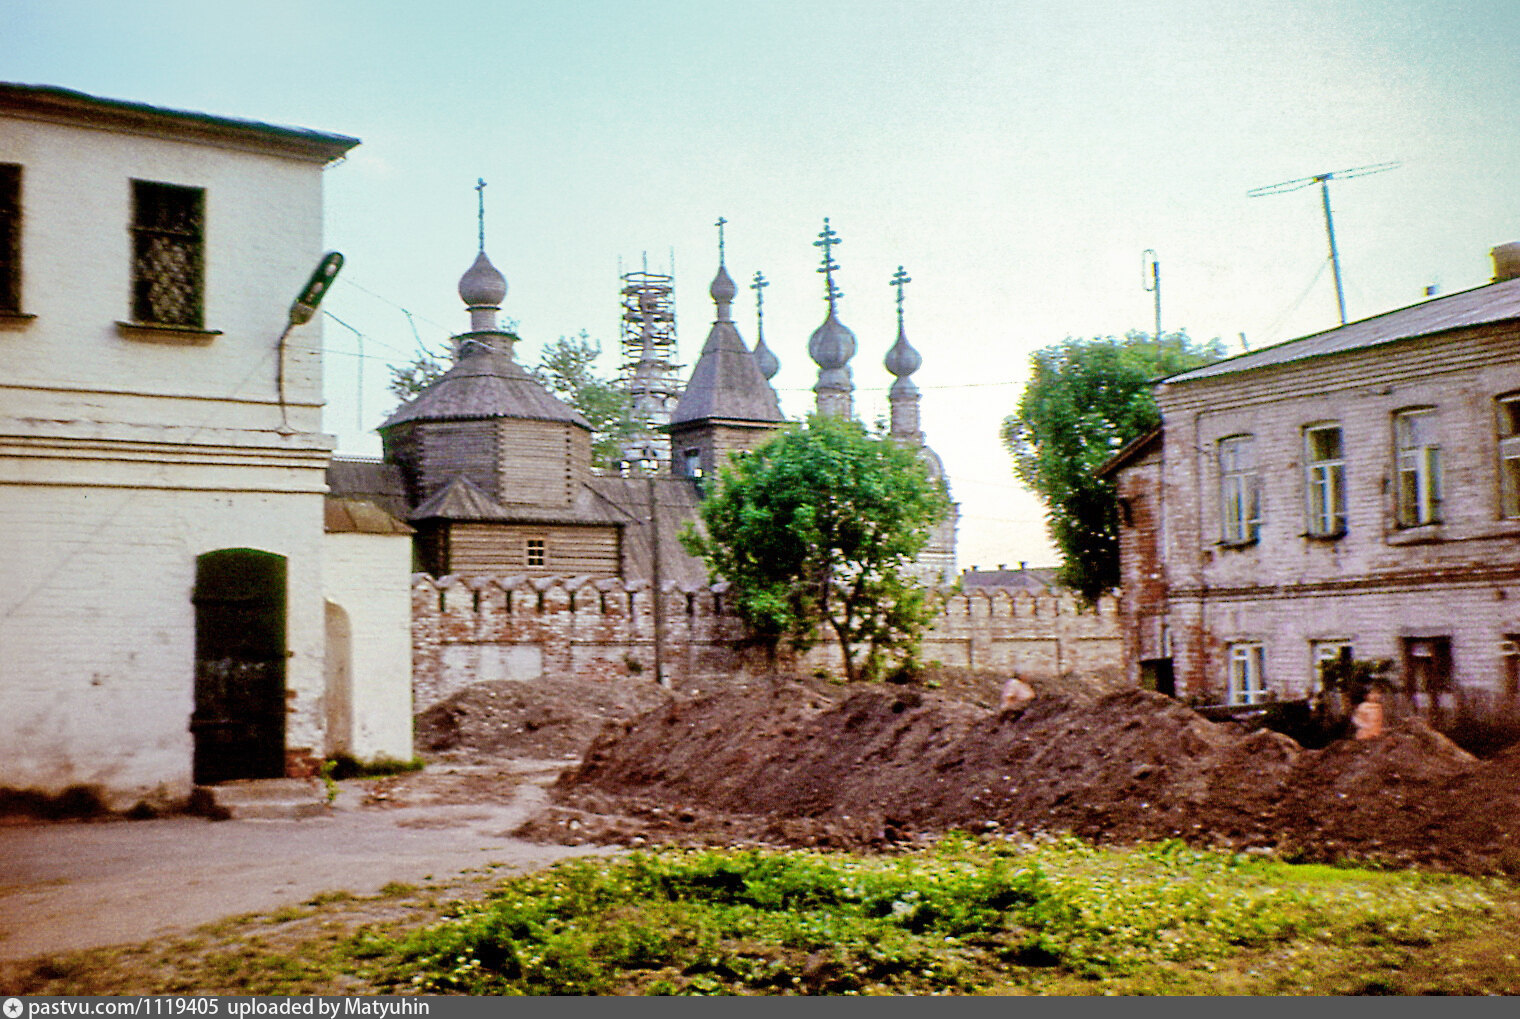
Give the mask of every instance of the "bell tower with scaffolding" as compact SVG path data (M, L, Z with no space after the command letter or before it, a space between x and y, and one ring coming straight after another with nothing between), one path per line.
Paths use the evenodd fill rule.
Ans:
M650 272L646 261L642 269L622 274L621 354L624 383L632 398L635 419L647 425L624 446L622 460L631 464L656 460L655 469L662 472L668 470L671 455L669 438L659 429L668 423L683 389L681 381L682 366L675 363L677 348L673 273Z

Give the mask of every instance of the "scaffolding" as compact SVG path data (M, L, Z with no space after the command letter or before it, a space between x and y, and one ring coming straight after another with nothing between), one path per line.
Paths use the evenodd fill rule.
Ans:
M634 418L646 426L625 445L623 460L630 462L657 460L662 468L669 465L670 449L668 437L655 429L669 422L682 390L680 378L683 366L676 364L676 331L673 275L650 272L646 269L623 274L621 335L622 373L623 383L632 397Z

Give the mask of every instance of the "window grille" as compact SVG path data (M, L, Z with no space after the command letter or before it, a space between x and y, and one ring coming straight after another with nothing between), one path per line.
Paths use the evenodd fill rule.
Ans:
M1441 497L1441 475L1440 448L1437 438L1437 418L1435 410L1429 408L1399 412L1395 418L1397 521L1400 526L1409 527L1438 523Z
M546 540L541 538L528 538L526 542L526 564L531 567L541 567L546 565Z
M134 180L134 207L133 224L134 254L132 270L134 320L143 323L201 328L203 324L204 262L204 189Z
M0 163L0 312L20 313L21 309L21 234L22 218L21 195L21 167L16 164Z
M1499 422L1498 435L1498 447L1500 475L1501 515L1508 518L1520 517L1520 394L1501 397L1498 401Z
M1221 492L1222 538L1225 544L1250 544L1258 539L1262 516L1260 484L1254 457L1254 444L1251 436L1238 436L1220 440L1218 450Z
M1266 700L1263 646L1258 642L1242 642L1229 644L1228 703L1235 705L1255 704Z
M1305 450L1308 533L1317 536L1337 536L1345 533L1346 521L1344 481L1345 468L1342 447L1342 434L1339 426L1317 426L1305 430Z

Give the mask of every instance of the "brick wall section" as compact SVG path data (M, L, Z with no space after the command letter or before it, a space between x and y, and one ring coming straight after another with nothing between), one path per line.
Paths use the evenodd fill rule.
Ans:
M1224 697L1228 643L1255 640L1263 646L1266 687L1288 697L1304 692L1315 680L1311 641L1349 641L1357 658L1389 658L1399 673L1406 639L1443 638L1450 640L1453 683L1470 693L1503 694L1515 665L1501 642L1520 631L1520 519L1504 518L1499 500L1495 399L1520 385L1520 335L1508 323L1466 329L1176 385L1162 385L1157 394L1166 427L1162 461L1138 461L1121 472L1120 493L1154 504L1165 494L1164 524L1141 513L1123 535L1128 644L1141 649L1165 620L1171 632L1179 696ZM1438 525L1400 529L1394 515L1393 419L1396 411L1427 406L1437 411L1444 490ZM1304 428L1337 423L1343 432L1348 533L1333 540L1306 536ZM1222 545L1217 451L1220 438L1251 434L1262 487L1263 519L1259 541L1245 548ZM1152 587L1148 578L1159 571L1166 582Z
M1117 492L1121 506L1120 557L1123 586L1119 594L1119 609L1124 641L1124 662L1127 679L1137 685L1140 681L1140 661L1168 657L1166 634L1167 588L1163 549L1165 532L1163 522L1165 491L1162 481L1162 458L1159 441L1149 454L1138 458L1118 475Z
M531 680L547 675L597 679L654 675L654 625L651 592L647 583L587 578L434 578L418 573L411 584L415 711L420 711L471 684L496 679ZM1113 677L1122 672L1118 605L1110 598L1083 612L1071 597L995 589L951 597L924 641L923 659L953 665L1020 672L1034 679L1072 673ZM662 665L669 679L759 672L770 667L763 654L743 645L744 625L723 606L724 585L690 589L667 586L665 597L666 642ZM824 643L790 666L840 672L838 647Z

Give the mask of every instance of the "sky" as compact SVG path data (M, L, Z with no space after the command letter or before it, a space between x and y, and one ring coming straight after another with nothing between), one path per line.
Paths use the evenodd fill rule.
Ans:
M1153 294L1142 289L1142 251L1160 259L1162 329L1255 349L1338 324L1319 187L1250 198L1248 191L1331 171L1396 162L1389 170L1331 181L1330 194L1350 320L1489 282L1491 247L1520 238L1520 4L1505 2L1020 2L1016 0L641 0L535 0L169 2L165 0L0 0L0 80L67 87L96 95L358 136L363 143L325 174L325 237L347 262L324 305L326 421L342 452L379 455L374 428L397 403L386 391L387 368L468 328L455 286L477 253L477 177L486 180L486 250L510 283L502 314L518 324L520 358L531 365L545 342L584 331L603 343L605 373L618 371L620 272L642 268L675 274L679 360L694 363L715 314L707 290L717 265L717 218L726 218L727 267L741 287L734 318L754 343L753 272L765 273L765 339L783 363L774 382L789 417L810 411L816 374L805 344L826 313L815 239L826 216L837 233L841 319L858 335L856 412L868 422L886 414L885 353L896 337L893 271L906 267L905 331L922 356L923 425L960 505L960 565L1055 564L1040 502L1015 480L998 428L1019 401L1033 350L1065 339L1153 329Z

